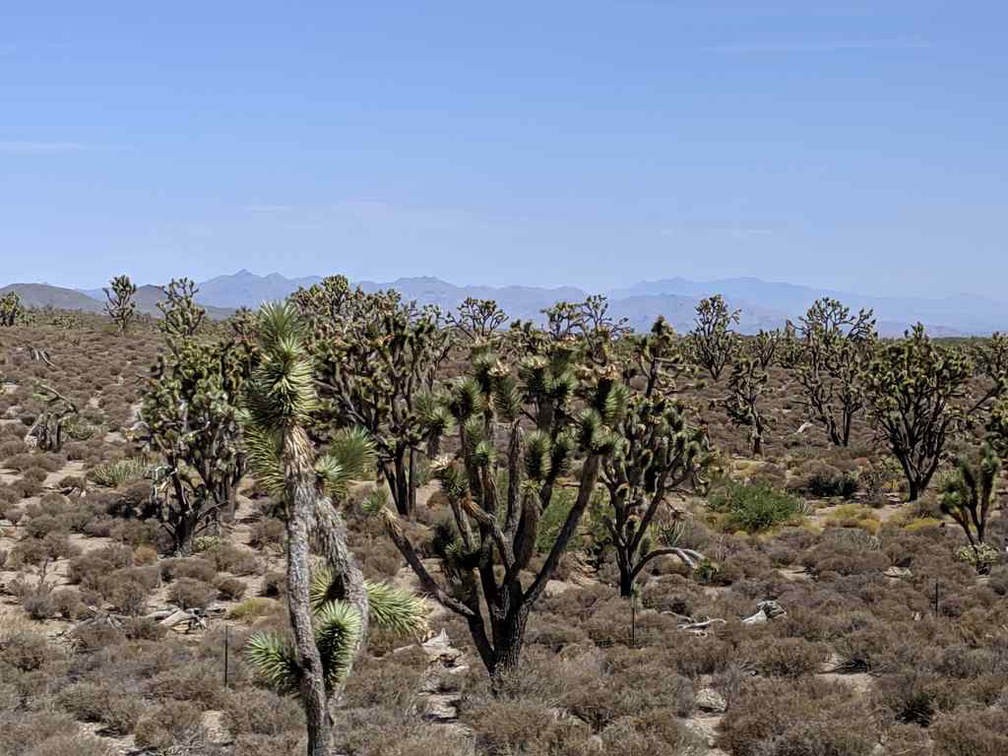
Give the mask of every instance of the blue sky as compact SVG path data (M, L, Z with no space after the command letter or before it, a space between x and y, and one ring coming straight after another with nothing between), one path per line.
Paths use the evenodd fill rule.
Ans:
M36 280L91 287L122 271L145 283L182 275L204 278L241 268L294 275L345 272L357 280L431 274L459 283L579 285L598 290L676 274L699 279L744 275L866 292L941 295L967 291L1007 299L1008 152L1005 148L1008 5L994 2L624 2L344 3L333 2L7 3L0 31L0 281Z

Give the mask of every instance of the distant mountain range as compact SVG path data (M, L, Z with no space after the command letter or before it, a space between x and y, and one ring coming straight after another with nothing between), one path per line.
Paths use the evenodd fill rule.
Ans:
M742 309L739 330L745 333L782 326L787 319L797 320L815 299L830 295L854 309L873 308L883 335L899 335L915 322L922 321L933 335L947 336L981 334L1008 330L1008 304L966 294L943 298L879 297L749 278L734 278L703 282L677 278L643 282L607 292L613 316L626 317L633 328L645 331L660 313L681 333L692 329L695 305L702 298L720 292L732 307ZM451 309L467 297L495 299L511 318L538 319L543 309L559 301L580 301L591 293L575 287L491 286L474 285L458 286L433 277L411 277L384 283L368 281L357 282L366 292L395 287L406 299ZM239 307L256 307L263 302L282 299L298 289L318 283L322 277L287 278L277 273L260 276L243 269L234 274L218 276L200 283L197 299L214 318L225 317ZM29 306L46 306L100 313L105 299L102 290L78 290L33 283L19 283L0 288L0 295L14 289ZM164 297L159 287L149 285L138 288L138 310L157 315L156 303Z

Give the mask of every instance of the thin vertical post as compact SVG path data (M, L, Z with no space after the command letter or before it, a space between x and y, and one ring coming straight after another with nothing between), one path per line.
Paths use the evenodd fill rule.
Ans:
M632 599L631 612L631 649L636 647L636 595L636 591L632 594L631 601Z
M225 624L224 641L224 686L227 690L229 686L229 625Z

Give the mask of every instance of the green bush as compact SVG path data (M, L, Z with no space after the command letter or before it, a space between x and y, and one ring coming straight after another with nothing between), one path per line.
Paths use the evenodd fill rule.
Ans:
M803 506L800 500L793 496L764 484L730 482L713 493L708 502L708 507L719 516L720 525L729 530L743 530L750 533L758 532L796 519L802 515Z

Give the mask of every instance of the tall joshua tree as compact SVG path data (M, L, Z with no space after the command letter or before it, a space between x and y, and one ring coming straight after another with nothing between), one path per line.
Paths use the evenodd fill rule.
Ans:
M848 446L850 439L853 421L864 409L866 401L864 390L865 374L874 352L877 337L873 312L862 309L855 315L839 301L827 297L815 302L802 320L799 329L803 357L797 367L796 375L804 390L807 406L812 417L823 425L831 442L838 446Z
M695 325L691 337L694 354L698 363L707 370L715 381L719 380L724 369L730 362L737 347L737 336L730 326L739 322L740 310L730 310L723 297L718 294L708 298L701 300L696 307Z
M318 427L321 435L331 426L355 425L365 428L371 433L377 454L380 473L386 479L391 496L400 514L409 515L415 510L421 456L429 444L429 432L421 412L420 397L432 388L437 370L450 348L447 329L441 328L439 311L401 302L396 292L363 293L358 290L343 301L347 315L322 321L331 324L322 333L335 334L315 340L315 363L321 396L326 408L325 419Z
M674 382L668 367L677 365L672 330L660 319L648 335L637 340L625 373L628 384L638 377L644 377L642 390L633 394L626 412L615 427L617 439L613 454L603 459L601 478L607 490L609 505L603 519L620 575L620 592L623 597L632 596L636 578L651 561L665 555L673 555L692 565L703 556L680 545L675 519L669 517L667 496L682 485L699 483L707 462L705 433L686 422L684 408L673 398Z
M919 322L904 338L881 349L869 367L866 378L866 393L870 413L880 435L884 437L903 470L909 489L909 500L914 501L926 490L939 466L949 437L969 422L970 418L997 395L989 392L975 398L970 391L970 381L975 366L961 349L940 347L931 341Z
M761 399L767 388L768 376L755 359L744 358L736 362L728 382L729 394L726 398L715 401L725 408L733 425L749 428L752 453L757 456L761 456L766 423L766 419L761 406Z
M495 300L467 297L446 319L448 326L455 332L456 338L461 344L471 349L491 347L500 335L500 329L508 317Z
M402 591L383 584L367 584L347 543L346 527L331 498L344 493L347 482L373 465L373 451L365 433L349 430L338 433L330 450L317 455L305 429L317 404L311 360L304 344L304 333L293 305L265 305L260 316L262 360L248 384L244 430L252 467L259 481L283 501L287 538L287 591L292 640L271 633L254 636L248 647L249 660L279 688L297 691L306 710L309 756L331 756L333 736L333 709L356 655L366 639L370 620L403 630L420 630L424 623L423 604ZM313 576L309 567L312 543L325 563Z
M221 511L233 512L235 487L244 471L244 456L241 449L239 427L239 400L251 364L243 345L229 341L207 344L170 340L168 352L160 355L145 386L137 429L142 440L163 459L164 464L156 466L149 515L157 519L171 536L176 553L188 553L194 537L213 523L219 522Z
M453 513L450 532L439 550L445 582L439 582L428 570L391 508L383 509L387 529L426 593L466 620L473 642L496 688L519 664L528 616L554 572L589 503L597 481L602 461L612 450L616 439L611 429L625 412L626 389L611 373L599 372L579 383L576 371L581 366L568 344L558 343L547 353L527 356L516 370L485 353L471 359L469 375L452 383L441 396L457 427L458 453L437 460L433 469ZM530 571L542 519L560 501L555 492L563 477L572 471L577 477L577 494L541 567ZM579 413L573 406L576 394L580 395L585 407ZM573 471L575 458L581 458L580 470Z
M121 335L125 333L131 320L135 316L136 304L134 298L137 288L126 274L114 277L110 281L110 286L103 289L106 297L105 311L116 325Z
M163 317L159 327L169 340L187 340L193 337L206 317L206 310L195 303L195 297L199 289L193 280L186 278L172 280L169 284L161 289L165 296L164 300L156 303Z

